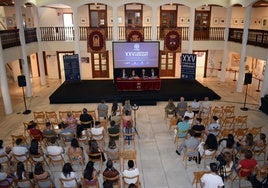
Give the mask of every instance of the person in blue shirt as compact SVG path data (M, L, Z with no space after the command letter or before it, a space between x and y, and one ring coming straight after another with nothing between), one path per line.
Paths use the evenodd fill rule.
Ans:
M183 119L183 121L182 121L177 124L178 130L178 136L179 138L183 138L186 137L187 133L187 132L190 128L190 126L188 122L190 118L187 116L186 115Z

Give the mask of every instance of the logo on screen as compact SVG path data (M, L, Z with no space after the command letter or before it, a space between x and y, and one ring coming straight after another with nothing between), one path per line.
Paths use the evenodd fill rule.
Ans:
M138 46L140 45L136 43L135 45L134 43L134 51L139 51L140 46Z

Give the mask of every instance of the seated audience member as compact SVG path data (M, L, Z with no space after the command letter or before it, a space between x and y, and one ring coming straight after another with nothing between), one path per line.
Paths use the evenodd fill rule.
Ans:
M222 152L222 157L223 155L225 162L226 160L226 164L224 166L224 172L223 172L225 177L227 177L232 174L233 167L234 163L233 161L233 157L232 153L231 153L227 151L223 153Z
M103 176L110 178L113 178L119 175L119 171L114 168L113 166L113 162L110 158L106 163L106 168L103 172ZM112 181L112 183L117 183L118 180L114 180L116 181Z
M89 113L88 115L88 110L85 108L83 108L82 113L79 118L80 121L83 129L86 129L91 128L94 122L93 123L93 118Z
M96 169L94 167L94 162L90 161L88 161L88 162L85 169L84 170L83 176L84 178L84 182L83 182L86 186L95 185L98 181L98 173Z
M123 128L125 128L127 124L128 121L132 121L132 117L130 113L130 111L126 110L124 114L122 116L122 122Z
M190 128L190 126L188 122L189 121L189 117L187 116L186 115L183 119L183 121L182 121L177 124L178 130L178 136L179 138L183 138L186 137L187 133L185 132L188 131ZM181 132L182 131L184 132Z
M3 140L0 140L0 155L5 155L8 157L4 157L0 158L0 163L4 163L8 161L9 161L10 158L12 153L11 152L11 147L8 146L6 147L3 146Z
M49 142L50 138L55 137L57 137L57 133L52 129L51 128L51 124L52 123L48 122L46 124L46 129L43 130L43 137L48 139Z
M121 107L118 103L117 101L114 101L112 105L111 112L111 116L120 116L121 114Z
M185 111L184 117L187 116L189 117L189 120L188 121L189 125L192 125L194 117L194 112L192 110L191 106L188 106L187 109L186 113Z
M157 76L157 75L154 69L151 69L150 77L152 78L156 78Z
M38 143L37 139L33 139L32 138L30 147L29 149L29 153L31 157L32 155L32 159L34 162L38 162L39 160L39 162L44 160L43 156L42 147L38 145L40 144Z
M131 74L129 78L134 79L135 79L139 78L134 69L133 71L132 69Z
M68 179L66 180L74 178L78 181L76 182L79 182L79 178L77 173L75 172L74 171L72 167L71 163L65 163L62 169L62 171L60 177L63 179ZM75 181L74 180L72 181L65 182L63 183L64 185L62 186L67 187L75 187L77 186Z
M12 184L13 182L13 178L11 174L7 174L6 172L3 172L3 168L1 163L0 166L0 181L5 180L6 180L10 183L8 184ZM7 182L1 182L0 185L0 187L6 188L4 187L9 187Z
M16 145L12 148L12 153L16 155L25 155L27 156L23 156L16 159L18 159L22 162L26 160L28 156L26 155L28 155L28 151L27 147L22 145L22 141L24 141L20 138L19 137L16 141Z
M219 144L219 151L218 149L219 153L218 151L219 154L227 152L232 153L236 145L236 142L235 142L233 134L228 134L227 138L224 138L220 140L219 141L218 146Z
M200 143L200 139L199 141L198 139L194 137L195 133L194 130L190 129L188 132L187 137L184 141L179 147L176 151L176 152L179 156L183 150L184 152L188 149L193 149L197 148ZM194 152L195 151L186 154L190 157L196 156L198 151Z
M168 103L165 107L165 112L167 116L170 115L175 115L176 109L176 107L173 101L173 99L169 99Z
M139 175L139 171L138 168L134 168L134 162L133 160L129 160L128 163L128 169L125 169L123 172L123 176L128 177L133 177ZM126 178L124 178L124 181L128 184L132 184L130 183L136 184L137 182L137 178L130 179Z
M211 106L211 102L210 102L208 97L205 97L203 102L201 102L200 108L200 112L206 115L208 115L210 112Z
M111 134L118 134L120 131L119 127L117 126L119 125L115 125L115 121L111 121L110 124L110 128L108 128L108 133ZM117 140L119 139L119 136L115 137L112 137Z
M93 139L97 140L101 140L103 138L104 132L104 128L99 121L96 121L95 124L95 126L91 128L91 134L93 135L92 138ZM97 135L99 136L94 136Z
M217 116L213 116L212 118L212 122L213 123L209 124L207 132L207 134L214 134L216 136L219 134L220 130L220 126L218 122L218 118Z
M113 183L111 183L111 182L106 180L106 181L103 182L103 188L113 188Z
M264 148L266 145L266 135L264 133L260 133L259 135L259 139L254 142L254 151L257 151Z
M131 115L132 107L130 103L130 100L125 100L125 102L123 106L122 112L123 116L126 112L127 111L129 111L130 116Z
M195 98L191 104L192 110L194 112L194 116L195 115L199 114L200 106L200 105L199 101Z
M61 146L56 145L56 138L52 138L51 141L51 145L47 146L46 150L47 154L52 155L57 155L61 154L63 158L64 150ZM52 159L58 160L62 159L59 157L61 156L57 156L54 158Z
M74 161L79 161L82 165L84 161L84 156L83 152L82 147L80 147L77 139L75 138L74 137L71 141L71 145L68 149L68 154L71 160Z
M114 160L118 160L120 156L119 156L114 153L116 153L120 150L119 149L116 145L116 143L114 139L112 138L110 138L108 146L106 149L106 153L107 152L109 153L107 154L109 158L109 159Z
M202 136L202 132L206 131L205 130L205 126L201 124L202 120L202 118L196 118L195 122L191 129L195 131L195 137L201 138L200 137Z
M41 141L43 139L43 135L41 131L42 130L37 129L37 124L34 122L32 122L32 123L28 125L29 132L30 136L38 140L39 141Z
M148 77L146 73L146 70L144 69L142 69L141 75L141 79L142 78L144 79Z
M45 179L49 177L50 177L50 176L49 172L44 170L43 165L41 162L37 162L34 168L34 180L40 180Z
M124 70L123 68L120 76L123 80L124 79L128 78L125 68Z
M236 169L240 175L240 176L245 177L249 176L255 168L256 166L258 169L257 162L253 157L253 154L251 150L247 150L244 152L244 156L245 158L241 160L236 168ZM249 171L239 171L242 169L249 169Z
M245 138L245 140L236 140L237 142L237 150L243 153L244 152L249 149L253 149L254 144L253 135L250 133L248 133Z
M99 146L96 140L89 140L88 142L88 146L89 146L87 150L86 151L88 155L91 154L96 154L100 153L102 158L103 163L106 160L103 152L104 152L102 148L100 147ZM99 156L89 156L89 160L94 159L98 159L101 157Z
M18 162L17 165L16 171L14 173L14 177L17 179L15 180L21 181L19 180L24 180L32 178L31 176L30 178L30 173L25 170L25 167L23 162ZM22 182L18 182L17 185L18 183L18 187L26 187L30 184Z
M102 119L107 119L108 117L108 106L109 105L105 104L105 100L101 100L101 102L98 106L97 109L99 118Z
M188 106L186 101L185 101L184 97L180 97L180 100L177 105L176 111L178 116L183 117L184 117L184 115L187 109L187 105Z
M64 123L66 125L68 125L64 128L65 129L61 131L60 134L74 134L76 133L77 125L77 119L72 116L74 115L70 112L68 112L67 115L67 117Z
M214 152L217 151L218 147L218 144L216 136L213 134L209 134L206 139L205 143L204 144L204 149L205 155L210 155Z
M123 132L127 134L130 134L134 132L134 129L132 124L131 121L128 121L126 125L127 126L123 128ZM123 139L128 140L132 140L133 139L132 136L127 136Z
M201 178L201 182L202 188L220 188L224 186L224 184L221 176L218 175L218 165L215 163L210 163L210 171L209 173L205 173Z

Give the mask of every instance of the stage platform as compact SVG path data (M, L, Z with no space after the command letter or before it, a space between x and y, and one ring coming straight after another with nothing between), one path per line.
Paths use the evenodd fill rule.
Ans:
M161 89L158 91L117 91L116 86L113 80L83 80L75 82L64 82L49 98L51 104L78 103L99 103L103 99L107 102L112 102L116 100L119 102L123 102L127 99L130 99L133 104L135 103L139 105L156 105L157 101L166 101L170 98L176 101L182 96L185 97L185 101L192 101L195 97L199 100L203 100L207 96L211 100L219 100L221 97L212 90L204 86L196 80L172 79L162 79Z

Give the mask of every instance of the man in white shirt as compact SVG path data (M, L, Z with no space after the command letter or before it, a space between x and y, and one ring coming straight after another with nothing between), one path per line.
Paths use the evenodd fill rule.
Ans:
M127 177L131 177L129 178L139 175L139 170L136 168L134 168L134 162L133 160L129 160L128 163L128 169L124 170L123 172L123 176ZM124 178L124 181L128 184L132 184L130 183L136 184L137 182L137 178L130 179L126 178Z
M93 139L97 140L101 140L103 138L104 132L104 127L102 126L101 125L99 121L96 121L95 124L95 126L91 128L91 132L93 136ZM94 135L98 135L99 136L94 136Z
M208 129L208 133L206 134L214 134L216 136L219 134L220 130L220 124L218 122L218 118L217 116L213 116L212 118L212 122L213 123L209 124Z
M58 155L58 156L52 158L52 160L60 160L61 158L59 155L59 154L63 154L62 155L63 158L64 150L61 146L57 146L56 143L56 138L51 138L51 143L52 145L47 146L47 154L52 155Z
M201 182L202 188L220 188L224 186L224 184L222 179L218 174L217 176L218 168L218 167L216 163L210 163L210 167L211 171L210 173L205 173L201 178Z
M25 162L23 161L27 160L28 156L28 150L26 146L22 146L22 141L24 141L20 138L19 137L16 141L16 147L15 145L12 149L12 153L16 155L23 155L25 156L17 157L16 158L16 159L22 162Z

